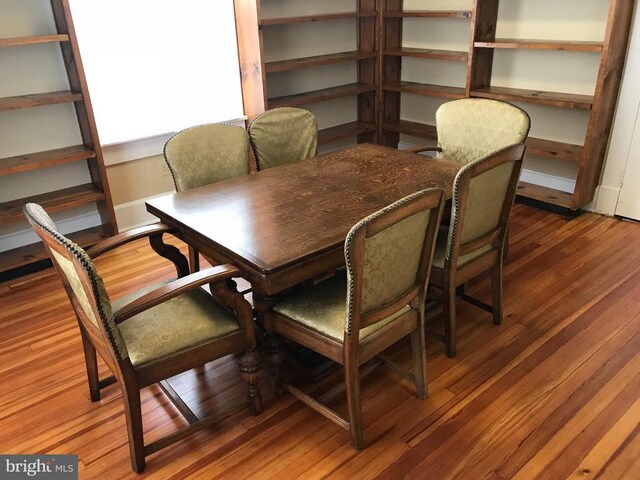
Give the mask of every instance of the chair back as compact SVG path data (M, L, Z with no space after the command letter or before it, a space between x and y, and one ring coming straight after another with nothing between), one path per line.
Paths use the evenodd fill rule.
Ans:
M410 195L361 220L348 233L345 244L345 256L347 268L347 317L344 331L349 335L398 313L411 304L423 318L427 284L439 224L444 203L444 192L439 189L428 189Z
M98 274L92 261L83 249L67 238L59 233L54 223L41 206L33 203L25 204L24 212L28 220L35 231L42 240L51 260L59 275L78 319L98 350L103 354L107 350L112 359L104 358L108 362L113 359L115 364L128 357L127 349L118 327L114 322L110 300L101 278Z
M244 128L225 124L205 124L183 130L171 137L164 146L164 158L172 175L177 193L249 173L250 172L249 153L250 148L248 134Z
M285 164L297 162L316 155L317 151L317 134L318 130L316 116L307 110L298 108L286 107L269 110L256 117L250 124L248 128L251 143L256 158L258 171Z
M454 185L451 220L447 244L446 259L456 266L458 257L482 248L497 248L503 246L510 212L514 201L526 147L518 143L467 165L458 172Z
M530 127L530 118L525 111L514 105L501 101L477 98L468 98L445 103L436 111L436 124L438 140L438 145L443 151L438 155L454 161L465 164L484 158L492 153L514 144L524 143L528 135Z

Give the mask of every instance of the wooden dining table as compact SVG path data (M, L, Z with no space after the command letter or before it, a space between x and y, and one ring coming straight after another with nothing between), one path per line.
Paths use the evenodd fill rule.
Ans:
M254 304L259 315L284 291L307 280L319 277L344 265L344 240L350 228L361 219L399 199L422 189L437 187L444 190L447 198L451 198L454 179L460 165L378 145L361 144L298 162L231 179L184 192L163 196L146 202L147 210L167 225L176 229L184 241L217 262L232 263L239 267L252 287Z

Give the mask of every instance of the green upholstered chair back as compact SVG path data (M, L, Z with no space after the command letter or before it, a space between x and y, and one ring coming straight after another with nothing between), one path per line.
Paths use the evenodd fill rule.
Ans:
M257 162L258 171L285 164L297 162L316 155L317 151L317 121L315 115L307 110L296 108L286 107L269 110L256 117L250 124L248 128L251 142Z
M356 224L347 235L345 245L345 254L347 269L347 310L346 332L350 334L354 325L359 329L366 326L360 319L377 311L391 309L387 318L408 305L411 301L406 299L398 304L399 300L411 292L422 299L426 292L427 279L433 254L437 230L444 202L443 192L438 189L428 189L410 195L368 216Z
M180 192L250 173L249 152L250 148L248 134L244 128L223 124L207 124L188 128L176 134L167 141L164 147L164 158L172 174L176 190Z
M53 263L64 285L76 315L86 329L92 331L103 340L106 348L110 349L115 359L120 360L127 358L128 354L126 346L118 327L114 322L110 300L101 278L98 274L92 261L83 249L67 238L59 233L54 223L41 206L30 202L24 208L24 213L35 231L43 241Z
M467 165L458 172L454 184L452 211L447 248L447 259L458 258L459 248L496 233L499 241L504 236L511 208L513 204L525 150L524 145L520 144L511 146ZM496 247L496 238L484 245L477 245L478 248L487 248L491 242Z
M436 113L436 121L438 145L443 151L438 155L454 161L465 164L484 158L492 153L511 145L524 143L528 135L530 127L530 118L525 111L509 103L490 99L468 98L449 102L442 105Z

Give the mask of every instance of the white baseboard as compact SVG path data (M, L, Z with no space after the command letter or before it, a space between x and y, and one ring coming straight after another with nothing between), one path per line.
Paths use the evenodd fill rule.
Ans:
M117 205L114 208L120 232L157 222L158 218L146 212L145 202L174 192L167 192L161 194L148 197Z
M584 208L586 210L609 216L614 216L617 206L620 193L620 187L612 187L601 185L596 190L593 201Z

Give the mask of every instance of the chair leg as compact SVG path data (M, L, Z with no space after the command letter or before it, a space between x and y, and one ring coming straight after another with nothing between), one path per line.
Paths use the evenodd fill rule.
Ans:
M262 357L259 351L254 349L244 354L240 360L240 369L242 377L249 385L248 395L250 412L255 416L261 414L263 409L261 393L258 385L259 383L262 367Z
M427 359L426 352L425 329L420 326L411 333L411 340L414 368L414 373L416 388L416 393L418 398L425 399L427 398L427 383L426 366Z
M502 293L503 287L503 281L502 277L503 275L502 262L498 260L498 264L491 268L491 274L492 300L493 319L493 323L501 326L503 317Z
M86 367L91 401L93 402L97 402L101 399L96 351L88 337L82 325L80 327L81 335L84 353Z
M125 381L123 387L123 394L124 408L127 427L130 451L131 465L134 472L141 473L145 467L144 442L143 436L142 417L141 409L140 392L136 385L131 385Z
M445 342L445 348L447 356L451 358L456 357L456 308L455 287L449 283L445 283L444 290L444 312Z
M351 436L351 442L353 447L360 450L364 447L364 439L362 421L359 376L358 367L356 363L355 365L345 365L345 381L347 398L349 415L349 421Z
M200 261L199 254L198 250L191 246L190 245L188 249L189 251L189 258L190 272L193 273L198 272L200 269Z
M284 352L282 339L275 333L267 331L264 335L264 343L263 345L265 357L271 366L272 380L273 391L276 396L280 394L279 378L280 374L280 366L284 359Z

